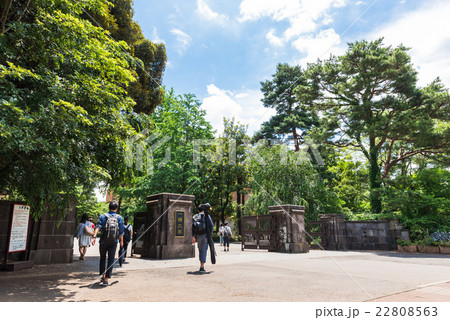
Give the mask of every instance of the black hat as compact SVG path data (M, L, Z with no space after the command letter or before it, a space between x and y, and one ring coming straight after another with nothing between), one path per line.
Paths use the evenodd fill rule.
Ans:
M199 213L200 212L204 211L207 212L211 207L209 203L205 203L207 204L200 204L198 208Z

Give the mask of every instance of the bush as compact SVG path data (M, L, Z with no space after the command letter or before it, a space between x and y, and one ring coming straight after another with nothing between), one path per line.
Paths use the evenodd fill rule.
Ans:
M420 240L416 242L417 245L426 246L437 246L439 245L438 242L434 241L432 237L427 237L427 238Z
M407 246L416 245L410 241L403 240L401 239L397 239L397 241L396 241L398 245L403 246Z

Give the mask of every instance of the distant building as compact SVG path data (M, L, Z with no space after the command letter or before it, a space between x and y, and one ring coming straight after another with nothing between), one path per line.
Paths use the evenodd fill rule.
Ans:
M117 196L112 192L114 191L108 190L106 194L105 202L109 203L110 202L113 200L117 200Z

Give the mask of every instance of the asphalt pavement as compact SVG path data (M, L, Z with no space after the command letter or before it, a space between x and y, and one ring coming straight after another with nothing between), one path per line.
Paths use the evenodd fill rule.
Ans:
M450 302L450 257L446 255L403 253L392 251L324 251L314 250L304 254L285 254L254 250L241 251L240 244L231 244L229 253L216 244L217 262L214 266L209 261L209 252L205 272L199 272L198 258L163 260L142 259L138 256L128 257L122 267L115 265L109 287L101 286L99 280L98 245L89 248L86 260L78 261L78 250L74 248L74 262L69 264L39 265L29 269L11 272L0 272L0 302L69 302L73 301L92 302L114 301L127 302L183 302L187 301L222 302L416 302Z

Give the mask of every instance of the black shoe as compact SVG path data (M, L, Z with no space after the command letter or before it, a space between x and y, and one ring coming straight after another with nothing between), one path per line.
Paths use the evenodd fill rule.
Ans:
M200 267L199 271L201 272L205 272L205 271L204 267Z

